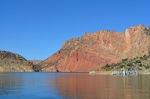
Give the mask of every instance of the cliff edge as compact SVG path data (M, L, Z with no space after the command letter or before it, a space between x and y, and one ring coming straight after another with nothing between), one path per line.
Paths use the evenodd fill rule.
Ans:
M103 30L92 33L85 33L83 37L77 38L73 38L69 41L65 42L60 50L42 62L40 63L42 71L55 72L55 71L66 72L87 72L94 68L101 67L107 64L111 64L116 63L120 60L126 58L127 58L131 59L135 57L139 57L144 55L148 55L150 52L150 28L146 26L142 25L138 25L140 26L134 26L129 28L123 33L112 31Z

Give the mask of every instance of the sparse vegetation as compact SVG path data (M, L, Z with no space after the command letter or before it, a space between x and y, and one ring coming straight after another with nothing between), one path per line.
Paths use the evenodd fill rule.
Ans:
M107 64L103 67L101 68L107 71L110 71L111 69L111 65Z
M141 63L141 60L136 60L136 63Z
M146 70L150 68L150 55L145 55L141 57L136 57L132 59L128 59L128 58L123 59L117 63L115 64L107 64L100 69L102 69L106 71L108 71L116 69L118 70L124 68L128 69L129 68L135 68L139 70L140 71L144 70L145 68ZM101 70L99 69L93 69L96 71Z
M146 35L149 35L150 37L150 28L146 27L144 30Z
M150 67L145 65L145 67L144 65L145 69L148 69Z
M120 67L121 68L125 67L125 65L123 64L121 64Z
M138 65L141 67L144 65L140 64Z
M127 66L132 66L133 64L134 63L131 62L127 63Z
M122 59L122 63L126 62L128 59L129 58L124 58L126 59Z
M0 72L26 72L33 71L33 70L32 67L33 69L33 64L29 62L23 57L20 55L5 51L0 51L0 68L1 68Z

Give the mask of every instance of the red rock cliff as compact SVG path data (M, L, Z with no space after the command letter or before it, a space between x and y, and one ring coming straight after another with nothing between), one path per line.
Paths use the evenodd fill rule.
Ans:
M107 64L115 63L120 60L124 58L134 58L134 57L146 55L150 53L150 28L147 27L142 25L131 27L128 29L126 29L125 33L118 33L120 32L102 30L97 32L91 33L85 33L83 37L78 38L74 38L69 41L66 41L60 50L50 57L41 63L42 67L42 71L56 71L56 70L64 72L87 72L93 68L103 66Z

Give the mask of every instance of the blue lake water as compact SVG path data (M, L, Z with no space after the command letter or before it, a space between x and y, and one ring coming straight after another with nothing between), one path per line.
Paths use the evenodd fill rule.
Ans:
M118 76L98 75L90 75L87 73L0 73L0 99L150 99L150 75L134 76Z

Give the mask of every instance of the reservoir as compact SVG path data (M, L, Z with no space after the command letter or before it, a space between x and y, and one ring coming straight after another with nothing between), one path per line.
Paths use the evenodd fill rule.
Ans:
M101 75L90 75L87 73L47 73L35 72L33 73L0 73L0 99L150 99L150 75L126 76L121 76Z

